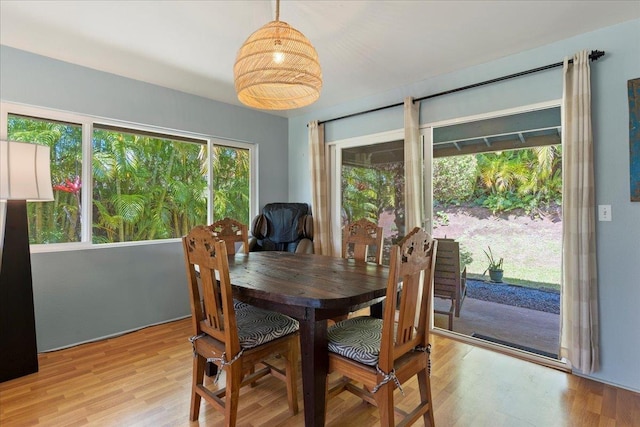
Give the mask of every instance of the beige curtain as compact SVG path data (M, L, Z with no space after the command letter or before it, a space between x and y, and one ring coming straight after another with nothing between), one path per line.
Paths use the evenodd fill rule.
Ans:
M409 232L414 226L423 227L422 208L422 161L420 137L419 124L419 119L420 103L414 103L412 97L407 97L404 101L404 151L405 173L405 221L406 231Z
M309 122L309 145L312 194L312 209L314 232L313 245L315 254L327 255L333 256L333 249L330 219L330 203L328 189L328 177L327 172L328 168L326 159L324 135L324 125L318 123L318 121Z
M591 117L590 73L588 52L584 51L575 55L571 65L565 57L564 66L564 83L562 116L563 148L563 247L562 270L562 302L560 356L567 358L574 368L584 373L591 373L597 370L599 362L598 309L598 297L596 264L595 211Z

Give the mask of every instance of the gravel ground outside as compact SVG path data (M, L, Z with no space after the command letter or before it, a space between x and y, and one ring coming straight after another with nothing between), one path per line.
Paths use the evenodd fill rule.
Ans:
M531 309L550 313L559 314L560 310L560 296L559 292L548 290L542 290L507 284L502 284L479 281L480 280L467 279L467 298L471 298L503 304Z

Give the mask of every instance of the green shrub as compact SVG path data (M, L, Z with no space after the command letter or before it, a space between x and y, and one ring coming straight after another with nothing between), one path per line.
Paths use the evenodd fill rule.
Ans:
M460 258L461 266L463 269L465 268L473 262L473 253L468 249L461 244L460 245Z
M436 211L438 212L434 212L434 227L443 226L445 226L449 224L449 218L448 213L440 211Z
M433 196L434 200L442 204L460 203L470 200L474 193L478 173L476 157L472 155L459 156L434 159L433 166Z
M534 214L539 210L552 204L560 203L562 189L561 146L544 146L526 149L501 152L478 154L478 186L476 203L488 208L495 212L504 212L516 209L522 209L528 214Z

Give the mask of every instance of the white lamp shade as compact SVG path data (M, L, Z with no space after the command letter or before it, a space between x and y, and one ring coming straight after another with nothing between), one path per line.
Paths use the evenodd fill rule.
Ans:
M10 141L0 141L0 200L54 201L51 181L50 166L50 148L46 146L32 143L25 143Z

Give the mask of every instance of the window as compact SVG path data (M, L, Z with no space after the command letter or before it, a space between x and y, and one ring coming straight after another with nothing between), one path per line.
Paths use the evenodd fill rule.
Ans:
M51 175L55 199L54 203L44 202L28 202L29 235L31 243L56 243L77 242L81 241L81 203L80 180L82 173L82 125L18 115L8 114L7 135L10 140L36 143L49 146L52 159L51 166Z
M337 141L329 143L329 160L331 167L330 179L331 183L331 220L334 239L333 243L335 253L340 253L342 228L345 224L364 218L376 223L384 230L382 264L389 264L390 247L405 236L404 193L405 189L404 174L404 151L403 132L400 130Z
M453 301L441 294L433 297L434 327L451 329L458 337L468 335L479 341L480 336L522 350L557 358L558 334L558 314L561 301L558 293L561 269L561 192L562 182L561 111L557 100L530 106L421 126L423 145L424 212L434 237L454 239L460 244L460 260L466 267L466 297L459 313L455 313L450 324L441 314L449 311ZM340 250L341 224L364 217L377 222L385 230L384 252L388 259L388 246L404 235L404 129L328 142L331 179L331 216L335 252ZM504 286L494 284L485 272L489 260L485 253L490 247L495 258L504 257ZM509 341L495 339L506 336ZM434 281L434 290L440 285Z
M371 221L383 228L384 235L382 264L388 265L390 260L390 247L405 236L404 200L404 149L403 140L387 142L344 148L341 153L342 165L340 170L341 182L341 226L345 225L363 218Z
M502 344L557 359L559 326L562 237L562 180L561 111L556 101L472 118L463 118L433 127L433 236L437 238L454 238L459 244L461 262L465 265L467 297L451 323L438 314L434 318L434 325L464 335L485 339L508 338ZM491 254L497 260L504 257L504 277L494 278L489 270ZM436 312L447 312L452 300L437 292L433 307ZM449 279L442 277L434 283L435 288Z
M196 225L207 223L207 141L183 141L159 135L100 125L94 125L92 141L92 169L93 173L92 192L92 243L106 243L176 238L186 234Z
M250 149L217 145L213 149L213 161L214 212L213 219L218 220L227 217L246 224L251 221L250 208Z
M159 131L155 129L94 122L94 118L16 105L2 104L0 131L6 130L7 139L48 145L51 149L51 168L54 202L28 202L30 242L36 244L68 243L101 244L169 239L183 236L196 225L209 223L216 219L229 217L248 224L256 211L251 201L255 198L256 176L255 147L251 144L226 141L219 144L210 137Z

